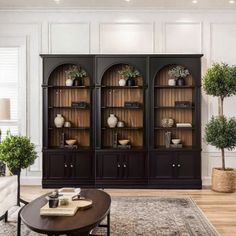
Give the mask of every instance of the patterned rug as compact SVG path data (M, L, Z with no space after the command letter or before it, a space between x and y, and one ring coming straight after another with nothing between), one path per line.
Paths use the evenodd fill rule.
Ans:
M112 197L111 216L111 236L217 236L218 234L201 211L193 201L191 198L180 198L146 197ZM16 235L16 223L13 222L9 223L5 223L1 220L0 225L0 236L11 236ZM24 226L22 226L22 236L38 236L38 234L31 231ZM105 235L105 232L100 229L96 229L92 232L101 235Z

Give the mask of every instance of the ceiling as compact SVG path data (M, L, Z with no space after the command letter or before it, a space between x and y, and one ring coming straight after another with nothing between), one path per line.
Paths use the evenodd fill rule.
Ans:
M160 9L164 10L185 9L208 9L212 10L217 9L236 9L236 1L232 4L229 3L229 0L195 0L198 2L193 4L193 0L0 0L0 9L30 9L34 8L41 9L72 9L76 8L85 9Z

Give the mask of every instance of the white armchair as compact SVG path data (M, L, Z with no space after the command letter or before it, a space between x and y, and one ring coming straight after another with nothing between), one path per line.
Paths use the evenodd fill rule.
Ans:
M5 214L5 219L7 222L7 213L10 208L17 205L17 189L18 187L17 176L3 176L5 177L0 177L0 218L2 219Z

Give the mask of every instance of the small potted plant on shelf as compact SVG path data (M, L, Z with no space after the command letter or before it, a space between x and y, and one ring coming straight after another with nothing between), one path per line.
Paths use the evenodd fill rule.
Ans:
M19 206L20 190L20 179L21 169L24 169L28 167L33 164L37 156L35 149L35 144L31 143L30 139L24 136L15 135L11 135L9 131L7 133L7 137L4 139L0 145L0 160L2 160L8 167L12 174L17 175L18 177L18 204Z
M139 77L140 75L139 71L134 68L134 67L127 65L121 70L117 72L124 78L120 80L119 81L119 85L122 86L135 86L135 78ZM125 80L126 78L126 82Z
M214 117L214 115L206 126L205 131L205 139L207 143L212 145L221 150L222 166L219 168L213 168L212 175L212 190L219 192L234 192L236 183L236 173L235 169L231 168L226 168L225 161L225 149L232 150L236 147L236 118L226 118L223 113L223 109L224 99L231 96L236 94L236 66L229 66L228 64L220 63L222 64L216 63L209 69L204 77L204 81L203 86L206 94L214 96L219 98L218 111L218 116Z
M87 76L87 75L86 71L82 69L82 68L75 65L74 64L71 68L66 71L65 72L66 76L68 79L66 81L66 86L81 86L83 85L83 81L82 79Z
M183 66L177 66L173 68L168 71L168 75L171 77L173 77L176 79L169 79L168 84L168 85L173 86L177 85L180 86L184 86L185 84L185 80L184 80L189 74L190 76L189 70L184 68Z

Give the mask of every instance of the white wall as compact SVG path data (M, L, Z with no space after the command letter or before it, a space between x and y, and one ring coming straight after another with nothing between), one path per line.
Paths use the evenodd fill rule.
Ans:
M27 120L26 133L30 136L37 147L39 153L39 157L35 164L26 171L23 179L23 183L40 183L40 179L42 167L41 161L42 127L42 97L41 93L42 73L41 60L39 56L40 53L133 53L141 54L142 53L203 53L204 57L202 60L203 70L203 74L210 65L215 61L224 61L231 64L236 64L236 11L132 11L109 11L49 10L37 10L16 11L0 11L0 42L7 38L15 39L19 38L24 38L26 42L27 54L26 72L27 76ZM202 164L202 172L204 184L208 184L211 172L211 168L220 164L220 153L212 147L206 146L203 141ZM202 102L202 132L207 121L212 115L217 113L217 100L210 97L206 97L203 93ZM227 100L225 110L228 115L235 115L236 111L236 97ZM227 166L236 167L236 152L227 153Z

